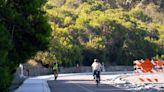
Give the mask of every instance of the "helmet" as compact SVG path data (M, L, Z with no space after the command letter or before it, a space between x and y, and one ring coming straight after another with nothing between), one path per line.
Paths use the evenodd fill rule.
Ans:
M57 64L57 62L54 62L54 64Z
M98 59L94 59L94 62L98 62Z

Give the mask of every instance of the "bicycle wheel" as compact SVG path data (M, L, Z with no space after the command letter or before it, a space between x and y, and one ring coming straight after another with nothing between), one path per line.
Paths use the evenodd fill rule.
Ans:
M58 76L58 73L55 69L54 74L54 80L56 80Z
M100 82L100 78L98 77L96 77L96 86L98 87Z
M57 76L55 76L54 80L57 80Z

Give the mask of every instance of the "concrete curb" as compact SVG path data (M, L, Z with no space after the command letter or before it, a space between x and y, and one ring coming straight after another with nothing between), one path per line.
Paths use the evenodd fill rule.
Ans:
M43 84L44 82L44 86L42 87L44 87L44 91L42 92L51 92L47 82L47 80L44 80Z

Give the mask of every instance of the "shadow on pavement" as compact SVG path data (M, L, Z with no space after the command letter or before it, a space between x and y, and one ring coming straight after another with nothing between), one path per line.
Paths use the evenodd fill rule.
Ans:
M51 90L51 92L132 92L132 90L124 89L112 86L113 85L101 84L97 87L96 87L95 81L91 80L59 80L53 81L55 80L51 80L47 81Z

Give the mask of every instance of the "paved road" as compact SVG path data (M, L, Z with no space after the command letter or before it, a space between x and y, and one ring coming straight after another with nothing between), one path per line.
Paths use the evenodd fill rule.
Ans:
M127 90L126 89L122 89L115 87L111 85L103 84L103 83L98 86L100 87L96 87L96 85L94 81L92 80L92 76L90 75L78 75L74 74L76 75L70 75L60 76L60 74L58 80L55 81L51 79L49 80L48 81L48 82L51 92L131 92Z

